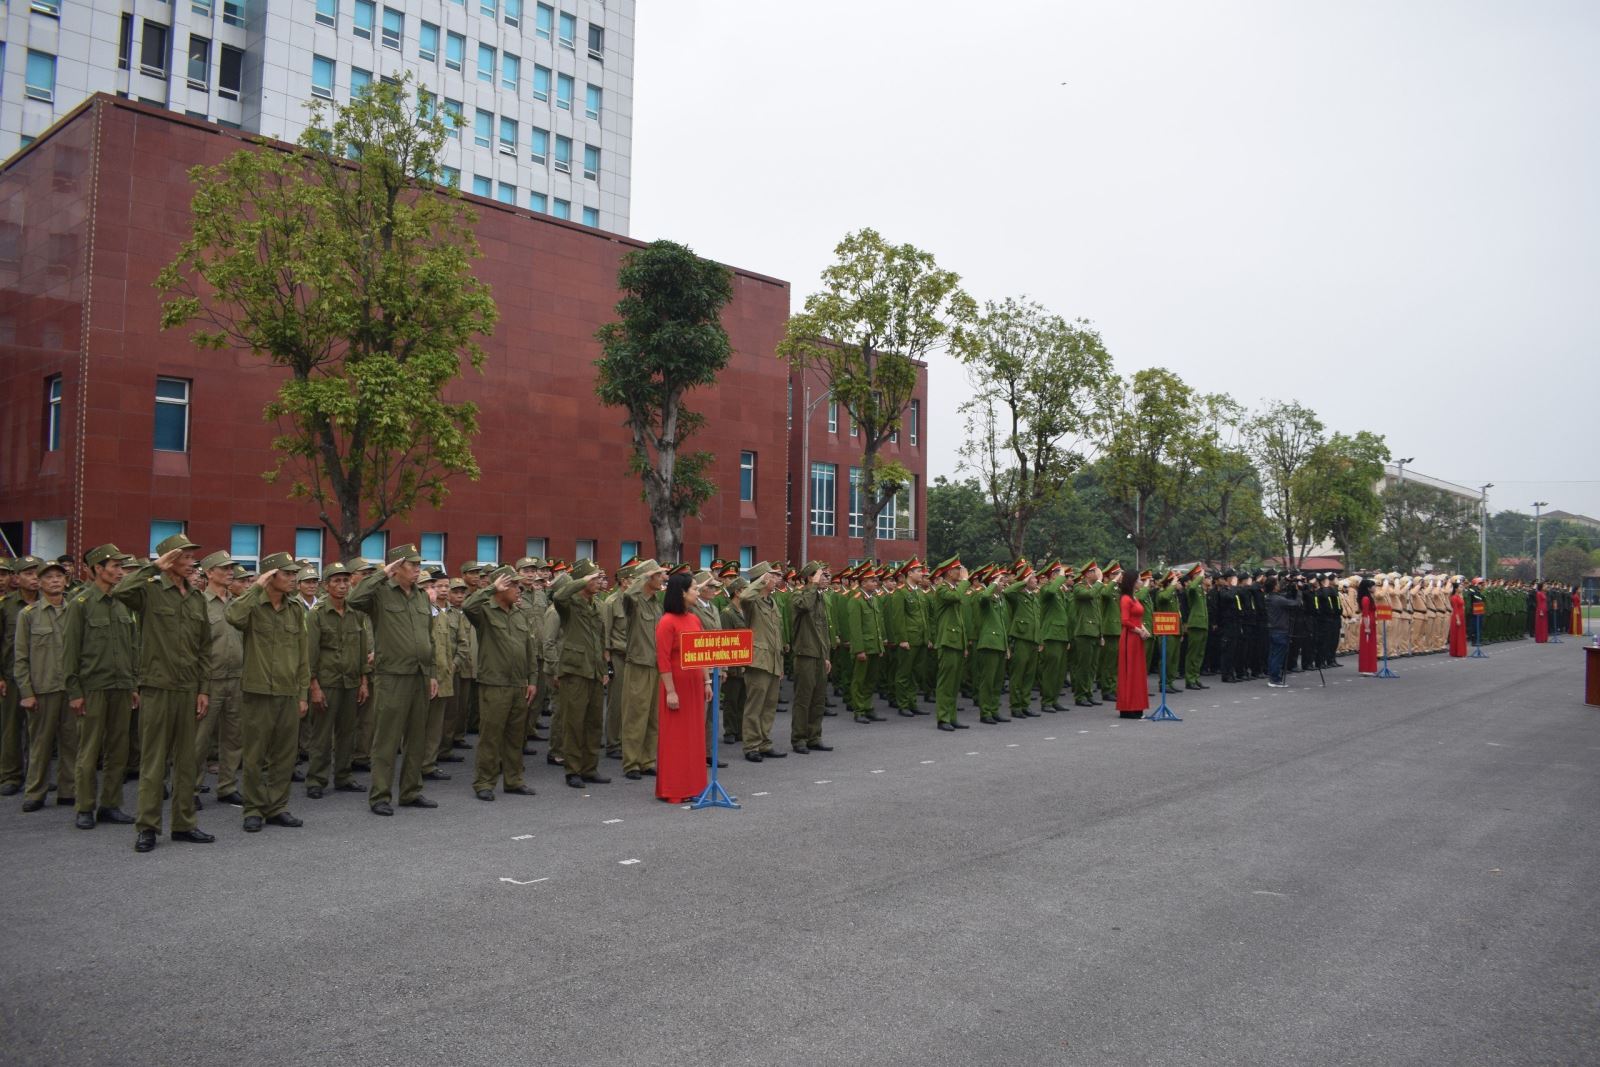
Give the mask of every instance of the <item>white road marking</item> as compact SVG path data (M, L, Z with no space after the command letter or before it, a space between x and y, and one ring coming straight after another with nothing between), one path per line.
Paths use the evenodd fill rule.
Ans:
M831 784L831 780L817 780L813 783L819 785L826 784Z
M968 756L976 756L980 754L978 751L970 751L965 753Z
M1283 897L1287 894L1277 892L1261 890L1253 891L1253 895L1265 895L1277 897Z
M535 836L531 834L514 835L511 839L517 841L527 840L531 839Z
M881 769L875 769L870 772L873 774L880 774L885 773L885 770L880 768Z
M616 818L614 819L604 820L602 824L608 825L617 824L623 821L621 818Z
M1016 743L1010 743L1005 746L1011 748L1020 746Z
M632 865L641 863L640 859L634 858L620 860L619 865Z
M1053 736L1048 736L1043 739L1047 741L1052 741L1058 739Z
M548 877L540 878L527 881L521 881L507 877L501 877L499 880L504 883L508 883L520 886L535 884L549 880Z
M754 792L752 795L758 797L771 795L769 791Z
M930 759L931 760L925 760L919 761L923 765L929 765L935 763L935 761Z
M1494 747L1504 747L1500 743L1490 742L1486 742L1487 745Z

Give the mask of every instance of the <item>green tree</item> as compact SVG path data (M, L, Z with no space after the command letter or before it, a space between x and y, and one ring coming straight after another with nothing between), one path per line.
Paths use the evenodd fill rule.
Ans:
M1135 567L1143 568L1152 543L1160 539L1189 500L1192 484L1203 466L1216 456L1215 438L1198 411L1198 394L1175 374L1163 368L1149 368L1136 372L1130 380L1113 380L1100 467L1101 482L1111 506L1111 518L1125 532L1135 547Z
M441 173L446 128L426 95L414 102L407 78L395 84L379 83L344 107L313 101L311 123L291 152L260 145L236 152L220 165L193 168L192 235L155 282L164 295L162 328L193 327L192 340L202 349L244 349L290 372L264 413L281 429L273 443L279 457L267 480L291 474L290 496L311 500L346 557L355 555L363 538L411 510L420 498L438 508L454 475L479 476L470 443L477 430L475 405L445 401L443 391L461 374L463 360L480 370L485 357L478 339L491 332L498 314L488 289L471 273L476 216L453 189L439 188L429 177Z
M1543 563L1543 573L1547 579L1575 588L1580 587L1584 576L1594 566L1589 553L1577 545L1568 544L1558 546L1545 552Z
M1311 493L1301 471L1324 440L1324 426L1312 411L1295 402L1275 402L1251 421L1249 429L1249 449L1256 462L1263 482L1265 511L1274 523L1280 537L1285 563L1296 567L1304 560L1314 539L1310 517Z
M1000 303L988 302L976 323L966 361L973 392L960 408L967 416L967 439L960 449L962 469L976 471L998 533L1013 558L1023 553L1030 524L1070 486L1070 478L1085 462L1085 452L1103 415L1112 363L1099 335L1086 320L1069 321L1037 304L1008 298Z
M624 294L615 307L619 318L596 332L604 353L597 362L597 394L604 404L623 408L632 443L631 468L640 476L654 534L656 558L672 563L681 559L684 518L695 514L717 489L705 472L714 457L708 452L683 453L684 442L704 424L704 417L683 404L687 391L712 385L731 357L731 345L719 315L732 296L732 274L725 266L700 258L684 245L662 240L624 256L618 282Z
M1189 507L1181 508L1172 533L1182 535L1168 550L1168 558L1176 560L1194 558L1213 561L1224 567L1231 566L1241 554L1258 557L1271 549L1271 527L1262 511L1262 492L1259 475L1245 448L1248 419L1242 406L1228 394L1211 394L1200 398L1200 409L1211 432L1215 450L1197 474L1189 498Z
M1377 534L1382 516L1382 499L1377 491L1390 455L1383 436L1360 430L1352 436L1337 432L1313 449L1301 473L1297 494L1306 501L1307 522L1314 531L1325 531L1344 556L1347 568L1354 566L1357 552Z
M1373 554L1380 567L1409 573L1426 561L1436 568L1466 571L1474 568L1478 553L1477 506L1451 493L1416 481L1390 486L1383 494L1383 524L1373 543Z
M935 562L959 555L970 565L997 559L1006 553L1006 547L997 537L986 512L984 493L976 479L970 478L952 481L940 475L927 487L926 530L928 558Z
M881 461L877 453L899 430L917 383L918 367L932 352L946 348L961 359L970 345L967 328L976 316L975 302L959 287L959 275L939 268L932 255L909 244L891 245L870 227L846 236L835 248L836 262L822 271L822 289L807 298L802 312L791 317L778 353L795 368L814 371L826 382L832 397L846 409L858 428L862 444L860 498L864 531L863 556L876 556L877 520L885 505L913 477L903 464Z

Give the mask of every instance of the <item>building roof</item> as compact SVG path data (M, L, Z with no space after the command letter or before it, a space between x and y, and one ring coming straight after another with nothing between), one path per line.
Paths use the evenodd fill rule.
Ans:
M1547 521L1564 521L1589 526L1600 530L1600 520L1589 516L1557 510L1543 512L1543 518Z

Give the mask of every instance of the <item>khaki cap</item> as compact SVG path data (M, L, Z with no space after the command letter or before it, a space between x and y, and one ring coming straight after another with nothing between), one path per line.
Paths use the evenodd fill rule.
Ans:
M108 543L96 547L86 555L85 560L88 565L94 566L110 560L121 562L129 561L134 558L122 552L115 544Z
M421 562L420 552L416 544L406 544L390 549L386 555L386 563L392 563L400 561Z
M301 569L299 562L290 554L285 552L271 554L261 560L260 568L262 573L274 570L293 575L297 575Z
M339 576L350 576L352 573L350 566L343 562L335 562L326 567L323 573L324 580Z
M186 535L181 533L172 535L162 540L156 547L155 553L158 557L174 550L197 550L200 546L189 540Z
M662 573L666 569L653 558L634 562L633 578L641 580L646 579L657 573Z
M570 572L570 576L573 581L584 581L601 574L599 569L592 560L579 560Z
M200 566L204 572L216 567L231 567L235 562L229 553L222 551L216 551L201 559Z
M771 564L765 561L760 561L747 570L744 575L746 581L752 584L762 578L773 569Z
M19 573L31 570L40 570L44 565L44 561L37 556L27 555L12 560L14 571Z

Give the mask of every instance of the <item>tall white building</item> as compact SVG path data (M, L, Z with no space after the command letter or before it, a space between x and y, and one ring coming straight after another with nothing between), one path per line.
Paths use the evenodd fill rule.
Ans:
M445 162L463 190L619 233L629 231L634 0L187 0L0 0L6 35L0 45L0 158L9 157L94 92L113 93L290 142L306 127L308 99L319 97L341 102L373 80L411 72L459 122Z

